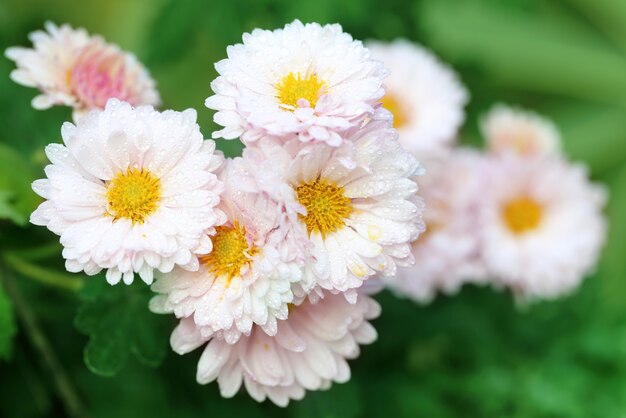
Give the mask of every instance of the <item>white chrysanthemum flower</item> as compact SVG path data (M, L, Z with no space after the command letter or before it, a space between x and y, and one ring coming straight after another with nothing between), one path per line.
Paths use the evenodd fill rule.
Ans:
M390 43L370 42L366 45L371 51L374 58L381 60L390 71L390 75L385 82L386 93L382 101L383 106L394 115L394 125L399 133L399 139L404 148L419 156L424 152L438 151L449 148L455 139L458 130L464 120L464 107L468 100L468 94L452 69L440 61L427 49L404 40L397 40Z
M46 147L46 153L51 162L45 169L48 178L33 182L35 192L46 199L31 215L31 223L44 226L60 236L67 269L72 272L85 271L89 276L107 268L107 282L117 284L123 276L124 283L131 283L136 272L147 284L153 281L153 269L168 273L176 265L191 270L198 270L197 254L205 254L211 250L211 242L207 234L224 221L224 214L216 209L223 186L213 173L222 164L222 157L214 154L214 141L204 141L196 121L196 112L190 109L183 112L166 111L161 113L148 106L133 108L126 103L111 98L104 111L92 111L78 121L76 125L65 123L61 131L64 144L51 144Z
M104 108L108 99L116 98L134 105L157 105L160 101L153 79L134 55L122 51L118 46L106 43L100 36L91 36L83 29L74 29L67 24L58 26L48 21L45 25L46 31L37 31L29 34L34 48L13 47L6 50L6 56L17 63L17 69L11 73L11 78L16 82L26 86L38 88L42 93L32 101L34 109L45 109L55 105L66 105L75 108L75 117L92 108Z
M426 202L424 217L427 230L412 245L412 252L416 263L409 267L399 267L396 275L384 280L390 288L400 294L421 302L430 302L439 291L449 294L456 293L464 283L484 283L487 278L480 261L477 215L477 205L483 202L480 198L485 183L485 159L477 152L466 149L457 149L443 156L423 161L427 173L419 179L420 191Z
M273 167L276 177L267 180L267 188L278 189L286 185L293 190L297 201L306 211L290 218L305 225L313 246L311 253L314 259L305 270L305 280L297 284L303 288L293 290L299 298L316 286L335 292L344 292L352 301L356 296L355 289L361 286L363 281L380 271L385 275L395 275L397 264L408 265L411 261L410 244L424 228L422 220L423 202L417 196L417 185L411 178L422 171L420 165L410 154L403 150L397 140L397 134L387 120L372 120L365 126L354 130L340 147L329 147L323 144L303 145L295 139L281 146L270 140L261 140L254 150L255 158L250 165L255 166L254 161L265 160L267 165Z
M236 342L242 334L250 335L253 324L259 325L268 335L275 335L277 327L277 319L286 319L288 314L288 304L293 302L292 283L302 279L302 268L306 256L307 240L305 228L295 229L285 219L285 213L282 203L271 199L254 185L255 181L239 158L228 163L220 175L226 189L222 197L221 207L227 215L227 223L216 228L216 234L212 237L213 245L212 252L200 258L201 268L196 273L178 269L158 279L151 289L160 294L151 301L151 310L160 313L173 313L180 318L190 317L206 338L221 330L228 344Z
M604 189L589 182L586 167L579 165L571 164L558 157L526 158L511 154L491 159L487 174L490 181L483 189L480 206L482 257L489 273L496 281L509 287L518 295L525 299L542 298L554 298L575 289L594 266L605 238L605 220L601 212L607 197Z
M369 52L360 42L356 41L337 24L322 26L316 23L304 24L297 20L276 31L255 29L251 34L243 34L243 44L230 45L227 50L228 58L217 63L216 68L220 76L210 84L215 94L206 100L206 106L217 111L214 121L225 128L213 134L214 138L232 139L239 137L248 144L266 136L288 139L295 137L304 142L320 142L335 146L342 143L341 133L352 127L359 125L368 114L372 113L384 92L382 85L387 73L382 64L371 59Z
M561 139L557 127L553 122L533 112L514 108L500 104L493 107L483 119L481 123L481 129L489 150L495 154L513 153L525 156L533 156L554 155L560 153Z
M291 399L298 400L303 398L306 390L327 390L333 382L342 383L350 379L350 369L347 360L357 358L360 352L360 344L369 344L376 340L378 334L367 320L377 318L380 313L380 307L373 299L361 294L355 304L351 304L339 295L327 295L316 304L306 301L298 306L292 306L287 320L279 322L276 336L270 337L255 326L249 336L242 337L236 344L230 344L218 337L207 339L189 318L182 320L171 336L171 345L178 354L185 354L208 342L199 361L197 372L197 382L204 384L217 380L222 397L233 397L243 384L247 392L259 403L267 398L279 406L287 406Z

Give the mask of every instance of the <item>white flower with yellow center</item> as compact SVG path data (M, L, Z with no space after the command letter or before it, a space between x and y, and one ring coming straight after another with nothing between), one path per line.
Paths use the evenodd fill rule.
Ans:
M594 266L605 238L606 225L602 212L606 199L606 193L604 189L589 182L585 167L568 163L558 157L536 158L532 159L511 155L492 158L487 174L490 181L484 189L480 207L482 257L489 274L498 282L511 288L516 294L525 299L544 298L551 299L575 289Z
M445 150L451 146L464 119L464 107L468 100L468 94L453 70L439 60L427 49L405 40L397 40L390 43L369 42L365 45L370 49L373 57L383 62L386 67L390 69L390 75L385 81L386 93L382 100L383 107L390 111L394 116L394 127L399 131L399 139L404 148L418 156L426 152Z
M215 94L206 100L206 106L217 111L214 121L225 128L213 134L214 138L232 139L239 137L248 144L266 136L288 139L295 137L304 142L320 142L335 146L342 143L341 133L352 127L359 125L367 115L373 112L374 108L384 94L383 81L387 74L382 64L371 59L369 52L360 42L356 41L337 24L322 26L316 23L304 24L297 20L276 31L255 29L252 33L243 35L243 43L229 46L227 50L228 58L217 63L216 68L220 76L210 84Z
M190 318L207 338L218 332L230 343L236 342L242 334L249 335L254 323L270 335L276 334L277 319L286 319L288 314L288 304L293 302L292 283L301 280L304 255L298 253L304 246L295 242L307 240L303 230L300 236L284 222L281 204L250 187L248 174L241 171L241 159L228 162L220 176L226 187L220 206L227 215L227 223L216 228L216 233L212 236L213 250L200 258L200 268L196 273L178 269L159 278L151 289L160 294L151 301L151 309L158 313L173 313L179 318Z
M556 125L551 121L533 112L514 108L500 104L493 107L483 119L481 123L481 130L486 140L488 149L495 154L512 153L528 157L559 154L561 147L561 139Z
M217 380L222 396L229 398L235 395L243 385L250 396L260 403L267 398L279 406L287 406L291 399L301 400L307 391L328 389L333 382L344 383L350 379L350 369L347 360L359 357L360 345L373 343L377 337L376 331L368 321L379 316L380 306L366 295L360 294L355 304L350 304L340 295L327 295L316 304L305 301L300 306L291 306L288 320L279 321L276 335L271 337L254 326L249 336L244 336L236 344L230 344L218 335L208 339L190 318L183 319L173 333L170 340L173 350L184 355L208 342L199 360L197 371L197 381L202 385Z
M316 286L335 292L347 292L346 296L353 300L356 295L354 290L362 285L364 280L379 272L389 276L395 274L397 263L405 265L411 262L410 244L424 228L422 220L423 203L417 196L417 185L411 178L422 171L419 163L398 145L396 133L385 120L372 120L367 125L351 132L342 146L334 148L321 144L304 146L295 140L282 146L271 141L262 140L256 149L265 153L268 163L277 174L271 187L279 188L286 184L294 191L296 200L305 212L289 218L305 226L313 247L311 251L314 261L309 263L305 271L305 280L299 284L304 290L293 289L299 298Z
M91 36L83 29L74 29L67 24L58 26L48 21L45 25L46 31L36 31L29 36L34 45L32 49L17 47L7 49L6 56L17 63L17 69L11 73L11 78L16 82L26 86L38 88L42 93L32 101L34 109L46 109L54 105L64 105L73 107L75 118L90 109L104 107L108 99L115 98L125 101L133 105L157 105L160 101L159 95L155 88L155 84L148 72L137 60L134 55L122 51L118 46L106 43L100 36Z
M46 199L30 217L33 224L45 226L60 237L67 269L72 272L83 271L91 276L107 268L106 279L113 285L122 279L129 285L137 272L146 283L152 283L154 269L168 273L176 264L185 269L198 270L197 254L207 254L211 249L211 242L207 234L224 221L224 214L216 209L223 186L214 173L222 162L222 157L214 154L214 141L204 141L197 124L195 110L158 112L149 106L133 108L128 104L111 98L104 111L91 111L75 125L66 122L62 129L63 144L51 144L46 147L46 153L51 162L45 169L48 178L33 182L34 191Z
M426 202L424 217L427 231L412 243L412 252L415 259L415 265L408 267L399 267L396 275L384 280L389 287L398 293L420 302L430 302L439 291L448 294L456 293L464 283L484 283L487 278L480 260L479 236L477 211L485 181L486 160L477 152L466 149L456 149L442 156L422 161L426 169L426 174L419 179L420 191Z

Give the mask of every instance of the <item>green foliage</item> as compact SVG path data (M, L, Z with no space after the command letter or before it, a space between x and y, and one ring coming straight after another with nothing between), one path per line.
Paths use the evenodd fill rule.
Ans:
M353 362L352 381L312 395L284 410L267 403L258 404L243 393L230 400L221 399L216 385L200 386L194 380L199 351L185 356L169 355L168 337L175 320L148 312L149 288L142 283L109 287L101 276L86 278L64 272L57 236L27 224L28 216L40 199L30 190L30 183L43 174L45 144L59 141L61 123L71 118L65 107L36 112L29 106L35 90L16 85L8 78L13 64L0 58L0 263L0 269L10 269L44 343L35 344L26 329L15 330L14 303L0 290L0 417L80 416L81 410L94 417L195 417L199 416L332 417L390 416L411 417L609 418L623 416L626 403L626 216L626 2L619 0L390 0L383 3L374 0L295 2L283 0L173 0L99 1L86 4L72 0L7 0L0 3L0 51L13 44L27 45L27 34L48 19L83 26L135 52L150 68L168 109L196 108L205 138L215 129L211 111L202 106L216 74L212 64L225 57L225 45L241 41L241 33L257 27L276 28L297 17L304 21L339 22L358 39L406 37L425 44L455 67L472 95L462 136L465 143L481 146L477 126L480 115L495 102L502 101L531 108L554 118L562 133L569 156L589 165L593 176L607 185L611 195L607 213L610 224L609 237L598 271L572 297L520 308L505 294L489 289L468 287L455 297L443 297L424 307L385 293L379 297L384 313L374 324L381 335L375 345L364 347L360 358ZM218 147L231 157L242 151L239 141L218 141ZM58 360L57 368L50 368L50 358ZM68 379L59 384L59 373Z
M624 6L616 6L614 0L571 0L583 13L592 9L598 26L589 26L586 16L582 18L561 2L553 1L546 2L530 1L518 2L442 0L420 2L420 6L415 8L415 14L430 43L442 56L467 71L461 74L473 77L479 71L478 88L471 88L473 79L469 79L473 105L470 109L470 123L477 119L476 111L482 112L494 102L507 100L530 107L553 117L563 132L566 150L572 158L584 160L597 174L626 162L626 151L624 110L626 103L626 48L616 48L614 41L607 41L605 31L609 30L615 37L621 29L605 24L606 19L613 22L620 17ZM477 134L469 123L470 137Z
M20 225L26 224L28 217L37 205L39 198L30 190L30 185L35 178L32 167L13 149L0 143L0 219L8 219Z
M363 406L364 401L361 396L359 384L352 381L347 383L339 385L335 385L330 390L317 392L308 394L302 401L294 405L294 414L299 418L353 418L361 416L365 410Z
M0 360L10 360L12 351L12 341L17 329L12 308L12 304L2 285L0 285Z
M84 357L87 367L93 372L102 376L113 376L121 370L131 353L142 363L148 366L155 367L161 363L168 351L168 337L172 322L167 318L151 314L148 309L148 302L151 295L147 286L143 283L136 283L131 286L120 285L114 287L107 284L102 276L88 281L80 296L82 302L74 322L77 329L91 337L85 348Z

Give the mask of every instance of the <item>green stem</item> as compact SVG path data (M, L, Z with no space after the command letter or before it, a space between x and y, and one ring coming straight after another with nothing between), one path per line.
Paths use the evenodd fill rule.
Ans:
M44 284L47 285L56 287L73 292L77 292L83 287L83 280L80 278L57 272L46 269L33 264L11 253L5 253L3 259L10 268L24 276Z
M72 418L82 418L87 416L85 409L74 387L51 345L42 330L39 324L36 316L29 302L25 300L19 288L16 284L9 272L0 265L0 279L3 283L5 288L13 303L17 314L24 327L26 335L35 349L39 354L42 359L45 366L51 374L58 394L65 407L68 416Z
M6 253L9 254L14 255L24 260L40 260L45 259L61 253L62 247L58 241L54 241L40 246L24 249L7 251Z

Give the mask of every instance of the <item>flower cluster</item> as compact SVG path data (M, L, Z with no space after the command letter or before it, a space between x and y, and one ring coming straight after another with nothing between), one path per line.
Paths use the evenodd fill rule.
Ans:
M486 153L453 146L457 129L463 118L463 108L467 95L452 72L421 47L414 46L405 41L396 41L390 44L372 43L372 52L391 69L388 92L383 101L394 115L402 145L422 161L427 172L421 182L421 194L428 204L424 217L428 231L412 244L415 266L398 268L398 274L384 280L392 290L421 302L428 302L439 292L454 293L465 283L490 283L495 286L509 288L520 300L551 299L574 290L595 265L606 234L606 226L602 210L606 200L606 190L589 182L587 170L583 165L569 162L562 152L559 132L553 123L534 113L501 105L495 106L482 121L481 126L487 145Z
M211 84L215 93L205 104L216 110L215 121L224 127L213 138L240 138L246 147L240 157L226 159L215 147L215 141L202 139L194 110L161 112L148 105L159 97L132 57L79 30L47 24L48 33L33 33L34 50L12 48L6 53L19 64L12 77L43 92L34 105L68 104L81 114L61 129L63 144L50 144L45 151L51 163L45 170L47 178L34 182L33 189L45 200L32 215L31 223L45 226L60 237L67 270L93 275L105 270L108 283L131 283L137 274L156 293L149 306L153 312L174 314L181 322L170 338L173 349L181 354L206 344L198 368L198 383L217 381L224 396L233 396L243 383L250 396L260 401L267 397L280 406L304 396L305 390L319 390L350 378L347 360L358 356L359 345L374 342L377 334L368 321L378 316L380 308L368 295L364 283L376 276L389 277L413 263L411 245L425 228L422 218L424 204L417 194L416 176L423 171L416 158L402 149L390 113L380 106L387 69L338 25L301 24L298 20L277 31L256 30L243 36L243 43L227 48L228 58L215 64L220 76Z
M218 76L211 84L214 94L205 100L221 129L212 135L214 139L240 139L245 146L241 156L227 159L200 131L195 111L155 110L160 98L148 73L133 56L80 29L46 24L47 32L32 33L33 49L9 48L5 54L18 64L11 78L41 91L32 103L37 109L59 104L74 107L74 122L61 126L62 144L48 144L46 178L34 182L33 190L44 199L30 220L59 235L67 270L93 275L103 272L109 284L132 283L137 276L155 292L149 307L154 313L173 314L180 322L171 336L171 347L180 355L204 346L196 372L199 384L217 381L222 395L231 398L242 386L257 401L268 399L281 406L351 377L347 361L358 356L361 344L372 343L378 335L370 323L381 311L370 295L382 283L421 302L430 300L439 292L454 293L465 283L488 283L509 289L524 300L555 297L574 290L594 265L605 237L604 189L589 182L585 168L564 158L557 128L539 115L498 105L481 121L488 152L454 147L468 95L453 71L424 49L405 41L369 44L371 51L336 25L303 24L297 20L281 29L243 34L243 43L227 47L227 57L216 64Z
M281 406L304 395L304 389L315 390L349 379L349 370L345 359L358 355L358 344L372 342L376 334L366 320L378 316L378 305L359 289L363 283L377 274L391 276L412 261L410 246L424 228L421 217L423 206L413 177L422 171L416 159L401 148L387 112L377 110L386 71L380 63L369 58L369 51L335 25L301 24L298 20L277 31L254 31L243 36L243 43L228 48L228 58L215 64L220 76L211 84L215 92L205 104L216 110L215 121L225 127L213 137L240 138L246 145L242 156L227 161L217 174L224 187L219 208L227 217L212 236L213 250L200 258L200 270L191 272L178 267L162 277L151 287L159 294L151 302L153 312L173 313L182 320L171 341L175 350L182 353L208 342L198 367L198 381L203 384L217 379L223 396L232 396L243 384L252 397L260 401L267 397Z

